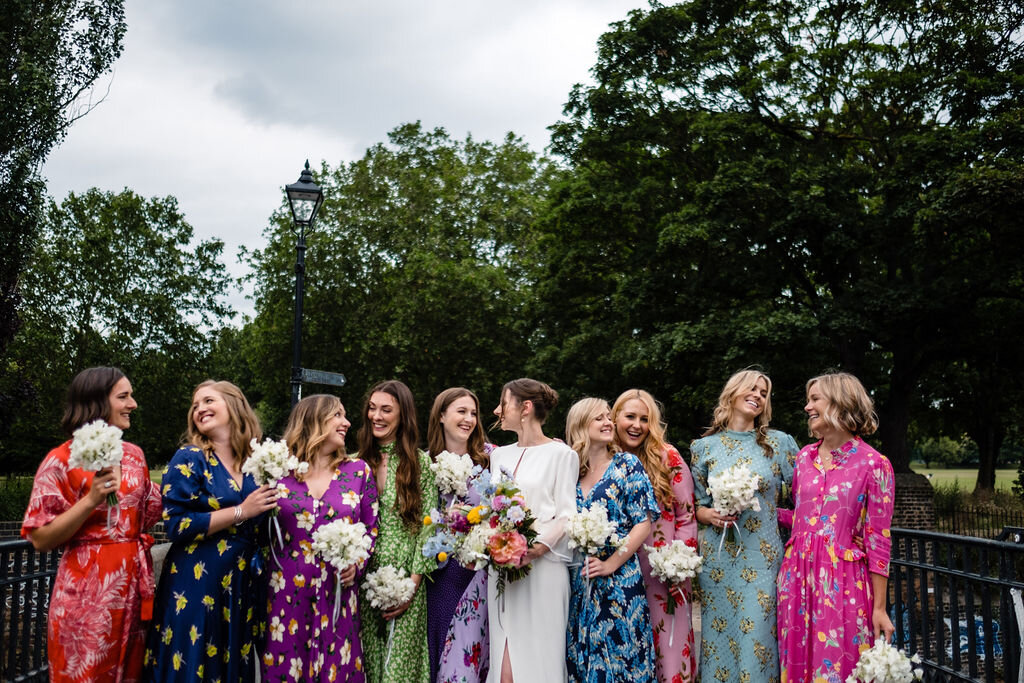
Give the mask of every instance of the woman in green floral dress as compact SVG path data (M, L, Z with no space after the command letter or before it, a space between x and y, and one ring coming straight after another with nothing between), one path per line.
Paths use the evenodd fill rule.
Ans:
M383 613L363 598L359 607L363 617L361 636L367 670L367 680L371 683L430 683L427 631L426 591L421 585L424 576L436 568L436 562L422 555L422 519L425 512L437 506L437 490L427 454L417 449L418 435L413 397L408 387L400 381L390 379L371 388L363 410L363 423L358 433L359 457L366 461L376 474L379 498L378 537L368 572L388 564L409 573L417 587L413 597L408 603ZM395 622L389 645L389 622Z
M778 683L780 677L776 617L776 578L782 559L782 546L778 529L776 502L781 485L792 481L793 463L798 449L792 436L767 428L771 417L770 378L756 370L745 370L733 375L724 387L709 430L691 445L692 464L703 569L698 578L702 631L699 670L701 683ZM757 494L760 510L748 509L737 516L724 515L713 508L714 501L708 489L709 479L737 465L743 465L760 478Z

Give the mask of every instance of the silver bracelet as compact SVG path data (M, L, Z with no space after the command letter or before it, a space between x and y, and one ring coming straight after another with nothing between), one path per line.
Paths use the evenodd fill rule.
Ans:
M234 509L233 518L233 524L237 526L243 521L243 513L241 505L237 505Z

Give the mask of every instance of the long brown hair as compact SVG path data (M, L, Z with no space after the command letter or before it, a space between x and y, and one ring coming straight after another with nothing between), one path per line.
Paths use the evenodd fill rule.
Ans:
M649 392L638 389L630 389L619 395L612 408L612 419L615 424L616 444L620 451L624 449L618 438L617 418L624 409L625 404L631 400L639 400L644 404L648 412L648 434L635 453L646 471L654 489L657 502L664 509L671 509L675 500L672 488L672 473L664 460L668 445L665 435L667 427L663 419L660 405Z
M430 412L427 431L427 439L428 451L433 459L446 448L444 426L439 420L451 404L459 398L468 397L472 399L477 415L477 422L468 440L468 453L475 464L486 466L488 462L488 457L485 451L485 436L482 424L479 401L475 393L468 389L461 387L453 387L441 392L435 399Z
M200 389L209 387L221 395L227 408L230 428L230 436L229 440L233 454L238 460L237 464L239 469L252 452L250 441L254 439L258 442L262 440L263 434L258 418L241 390L231 382L223 381L206 380L197 385L192 393L193 400ZM198 431L193 419L196 406L192 404L189 409L185 441L202 449L208 456L214 454L213 443L209 438Z
M373 435L368 413L370 399L374 393L383 392L394 398L398 409L398 421L395 437L395 449L398 462L396 473L396 510L407 526L414 528L420 525L422 517L422 492L420 488L420 466L417 444L419 439L413 395L407 385L397 380L387 380L377 384L368 391L364 400L362 415L363 421L357 435L360 457L376 471L382 461L380 446Z
M300 461L312 464L329 434L327 427L328 420L339 410L344 411L342 403L336 396L324 394L315 394L302 399L293 408L288 421L284 436L290 452ZM344 444L332 454L329 467L333 469L336 465L346 458ZM296 472L294 476L299 481L304 480L304 475Z
M768 426L771 418L771 394L772 384L770 378L760 370L746 369L733 374L726 383L719 397L718 403L714 411L712 423L707 429L702 436L709 436L727 429L734 410L734 401L737 396L744 392L751 390L760 379L765 381L767 389L763 411L754 419L755 435L756 441L762 449L767 457L772 457L773 453L772 448L767 441Z
M111 412L110 394L114 387L126 375L119 368L103 366L85 369L75 375L68 388L65 409L61 422L62 430L70 437L79 427L99 419L108 420Z

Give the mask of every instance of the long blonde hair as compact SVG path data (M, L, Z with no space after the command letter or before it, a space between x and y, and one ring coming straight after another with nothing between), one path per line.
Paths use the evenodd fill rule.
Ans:
M588 426L590 422L603 412L611 412L608 403L603 399L588 397L579 400L569 408L566 423L566 442L580 456L579 477L582 478L590 469L589 457L585 457L591 444L591 440L588 433ZM605 446L611 456L615 451L611 443Z
M238 460L237 464L240 468L252 451L250 441L254 439L258 442L262 439L263 434L258 418L241 390L231 382L223 381L206 380L197 385L192 393L193 399L199 390L208 387L220 394L227 407L230 430L229 440L233 454ZM191 405L189 409L185 440L203 450L208 457L214 453L213 443L209 438L198 431L194 422L195 405Z
M658 504L664 509L670 509L675 499L672 489L672 472L664 461L668 445L665 435L667 425L663 420L660 405L649 392L638 389L630 389L619 395L612 408L612 419L615 424L616 448L621 451L625 450L618 437L617 418L629 400L640 400L648 410L648 433L635 454L643 466L653 486Z
M302 399L293 408L288 421L284 436L290 452L301 462L312 464L330 433L327 427L328 420L339 410L344 411L342 403L335 395L317 394ZM343 445L332 454L329 466L331 470L347 456ZM304 475L296 471L295 478L300 481L304 480Z
M718 403L714 411L712 423L707 429L702 436L709 436L719 432L727 430L729 422L733 415L735 398L743 392L751 390L760 379L765 381L767 389L763 411L754 419L755 435L756 441L762 449L767 457L772 457L773 451L767 440L768 427L771 417L771 394L772 384L770 378L760 370L746 369L733 374L726 383L719 397Z

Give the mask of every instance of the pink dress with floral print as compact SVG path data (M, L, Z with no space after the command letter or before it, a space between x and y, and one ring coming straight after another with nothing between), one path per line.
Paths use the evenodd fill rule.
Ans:
M118 512L115 526L107 530L107 502L101 502L63 549L49 606L48 627L48 652L50 681L94 681L129 682L140 680L145 642L145 621L152 617L154 582L150 549L154 539L143 532L161 519L161 497L158 487L151 482L142 449L125 441L121 470ZM47 454L37 472L21 532L22 536L49 523L88 493L94 473L67 466L70 450L70 440Z
M832 466L825 472L818 451L820 442L806 446L797 456L793 481L795 510L779 510L779 522L793 527L777 582L777 614L782 682L843 683L852 671L862 650L873 645L871 573L887 576L890 557L890 527L894 504L894 479L892 466L885 457L856 437L834 453Z
M696 657L694 635L691 623L691 583L688 579L683 586L685 602L675 594L670 594L666 585L652 575L647 552L643 546L661 547L679 539L696 548L697 529L694 504L694 484L689 468L675 447L668 444L662 459L672 473L673 502L671 508L662 508L661 515L652 527L652 531L638 552L654 634L658 680L662 683L690 683L696 679ZM668 614L669 600L674 604L674 614Z

